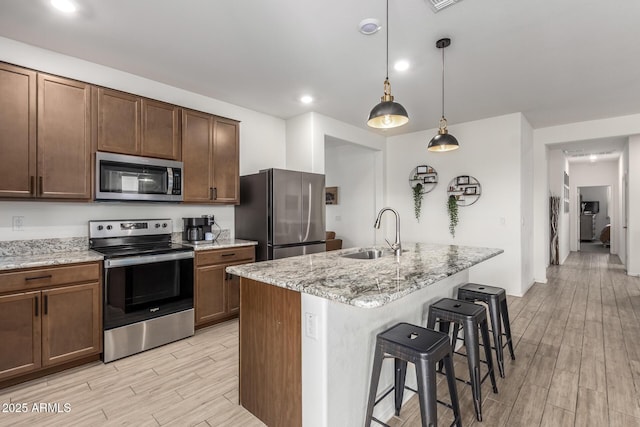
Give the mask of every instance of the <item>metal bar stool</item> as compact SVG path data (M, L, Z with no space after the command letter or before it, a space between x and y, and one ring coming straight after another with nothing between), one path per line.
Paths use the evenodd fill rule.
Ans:
M496 287L473 283L468 283L458 288L457 298L460 300L471 301L481 301L487 304L492 325L492 331L494 339L494 346L500 374L503 379L505 377L504 360L504 347L508 345L511 359L515 361L515 356L513 347L507 303L506 293L503 288ZM503 335L507 340L503 344ZM504 333L501 331L504 324Z
M417 393L420 404L422 427L437 427L437 403L442 404L453 410L454 420L453 425L461 427L461 420L452 355L452 349L448 335L443 333L406 323L400 323L377 335L365 424L365 426L371 426L371 420L388 427L388 425L373 416L373 407L395 389L395 403L396 415L399 415L405 388ZM376 399L380 373L383 360L389 357L393 357L395 366L395 377L394 386L389 389ZM444 363L449 391L451 404L437 400L436 387L437 365L440 360ZM418 391L405 386L407 362L414 363L416 371Z
M466 354L458 353L467 357L470 379L469 383L462 379L456 378L471 386L477 421L482 421L481 402L481 384L489 375L494 393L498 393L495 377L491 352L486 311L484 307L470 302L447 298L443 298L429 307L427 328L433 329L437 322L439 330L448 334L450 323L454 323L452 347L456 344L459 327L463 327ZM480 343L477 329L480 329L486 360L482 361L479 354ZM481 362L487 363L488 373L481 379L480 366Z

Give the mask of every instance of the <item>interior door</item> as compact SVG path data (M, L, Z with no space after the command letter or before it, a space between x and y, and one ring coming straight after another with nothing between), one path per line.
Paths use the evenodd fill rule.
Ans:
M325 186L325 176L320 174L302 173L302 242L307 242L324 241L326 236L325 233L325 198L324 194Z

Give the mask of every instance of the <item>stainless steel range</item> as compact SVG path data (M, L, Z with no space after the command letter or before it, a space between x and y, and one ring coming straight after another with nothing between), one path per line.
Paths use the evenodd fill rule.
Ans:
M193 280L194 248L171 242L173 226L171 219L156 219L151 220L123 220L89 221L89 240L91 249L104 255L104 293L103 298L104 362L108 362L193 335L194 331Z

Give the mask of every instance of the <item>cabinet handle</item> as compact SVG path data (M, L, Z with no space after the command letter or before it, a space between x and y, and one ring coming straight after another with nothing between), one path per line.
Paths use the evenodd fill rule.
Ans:
M233 253L226 253L221 255L223 257L235 256L237 254Z
M25 278L25 281L37 280L44 279L48 279L52 278L52 275L51 274L47 275L34 277L29 277Z
M29 194L34 195L36 190L35 187L35 176L30 176L29 189Z
M39 301L38 296L35 296L35 316L38 317L39 313Z
M47 315L48 313L48 295L44 295L44 315Z
M39 195L42 195L43 193L43 176L39 176L38 179L39 180L38 189Z
M212 196L213 200L217 200L217 187L213 187L213 191Z

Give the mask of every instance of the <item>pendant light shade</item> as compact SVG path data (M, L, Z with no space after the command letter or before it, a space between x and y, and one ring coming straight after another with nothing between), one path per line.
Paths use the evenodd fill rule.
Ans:
M386 66L387 76L384 82L384 94L381 98L381 102L374 107L371 111L368 118L367 125L374 128L385 129L398 127L408 123L409 119L407 111L401 104L394 102L394 98L391 94L391 90L388 75L388 45L389 35L388 0L386 3Z
M456 138L452 135L448 133L447 122L444 112L444 79L445 75L444 68L444 49L451 44L451 40L448 38L444 38L436 41L436 47L442 50L442 116L440 120L438 134L432 138L428 145L428 151L441 152L451 151L459 148L459 144Z

